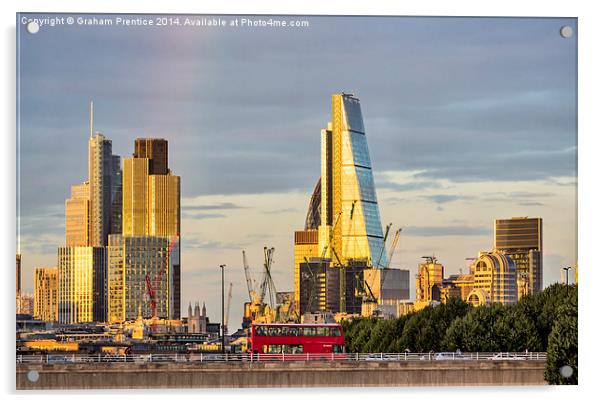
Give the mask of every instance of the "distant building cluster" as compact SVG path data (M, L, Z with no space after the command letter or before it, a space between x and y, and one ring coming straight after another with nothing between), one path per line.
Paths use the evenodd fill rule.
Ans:
M122 159L113 153L112 142L102 134L93 132L93 111L91 106L90 136L88 142L88 180L71 187L70 197L65 201L65 246L58 247L56 267L36 268L34 276L34 294L30 309L20 291L20 274L21 256L17 254L17 279L18 313L28 313L43 321L67 324L94 322L122 323L135 320L139 317L169 320L180 320L180 177L173 174L168 166L168 144L166 140L153 138L136 138L133 156Z
M475 306L488 305L492 303L513 304L523 297L541 291L543 282L542 275L542 218L515 217L510 219L495 219L494 245L491 251L483 251L471 262L469 274L454 274L444 279L444 266L434 257L426 257L427 261L419 265L416 277L416 299L413 309L420 309L433 303L445 302L451 298L459 298Z

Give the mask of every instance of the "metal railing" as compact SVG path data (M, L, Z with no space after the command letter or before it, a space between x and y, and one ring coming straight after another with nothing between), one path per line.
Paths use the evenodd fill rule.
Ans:
M66 364L89 363L202 363L279 362L302 361L377 362L434 361L455 361L459 362L476 361L545 361L547 356L546 352L483 352L469 353L447 352L431 353L314 353L292 354L253 354L249 353L235 354L192 353L184 354L134 354L130 355L100 354L83 355L79 354L16 355L16 364Z

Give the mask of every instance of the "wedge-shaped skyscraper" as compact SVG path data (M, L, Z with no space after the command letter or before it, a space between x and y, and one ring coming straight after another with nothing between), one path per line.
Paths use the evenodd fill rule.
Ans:
M387 267L382 228L373 177L372 168L359 100L352 95L343 93L332 95L332 120L327 129L322 130L321 196L320 248L329 247L336 256L327 256L344 264L351 260L365 260L368 266L378 268Z

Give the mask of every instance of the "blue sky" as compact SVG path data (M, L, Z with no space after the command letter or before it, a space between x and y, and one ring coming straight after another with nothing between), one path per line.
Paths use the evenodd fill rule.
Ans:
M576 35L569 39L559 36L560 26L569 25L577 31L576 19L494 18L308 17L309 27L290 29L257 28L125 27L98 27L66 26L44 27L34 36L19 27L21 230L24 288L32 288L34 266L56 266L56 248L64 242L64 201L71 185L86 179L89 100L95 100L95 128L113 140L114 154L131 155L135 137L158 136L169 140L170 169L182 177L184 301L206 300L209 314L217 318L219 310L218 265L226 262L234 287L231 323L239 323L245 291L240 250L246 249L253 266L259 268L263 245L275 245L275 281L278 289L292 289L293 231L302 228L309 199L320 170L320 130L329 121L331 93L341 91L355 93L361 100L383 222L405 227L393 264L414 271L422 255L436 253L450 274L466 268L465 258L492 247L493 219L524 215L544 217L544 284L558 281L560 267L576 264Z

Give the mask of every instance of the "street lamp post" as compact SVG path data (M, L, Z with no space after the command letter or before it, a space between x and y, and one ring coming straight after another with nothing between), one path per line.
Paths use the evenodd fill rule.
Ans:
M225 315L224 314L224 270L226 266L227 265L223 264L221 265L220 266L221 270L222 290L222 311L221 332L221 346L222 354L225 354L225 344L224 323L224 319Z
M565 277L566 291L568 295L569 277L569 270L573 269L571 268L573 267L564 267L563 269L565 272Z

